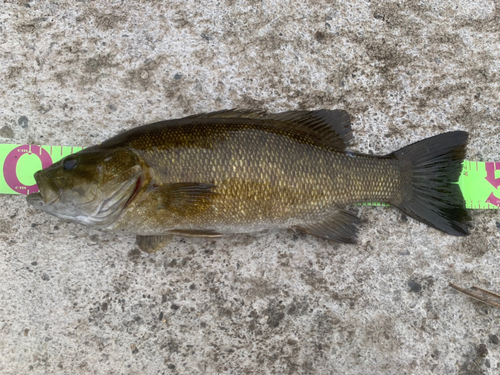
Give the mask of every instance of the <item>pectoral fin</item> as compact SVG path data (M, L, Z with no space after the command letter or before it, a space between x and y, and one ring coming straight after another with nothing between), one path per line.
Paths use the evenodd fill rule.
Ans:
M340 210L338 211L321 222L293 227L302 232L326 239L342 243L355 243L360 222L359 218L350 212Z
M159 187L153 187L153 189L158 196L159 204L158 209L166 209L178 212L187 213L196 213L210 206L212 198L217 194L214 191L215 185L208 183L185 182L187 183L178 183L166 184Z
M145 236L136 235L136 241L139 249L147 253L151 253L155 252L159 250L168 244L172 240L172 235Z

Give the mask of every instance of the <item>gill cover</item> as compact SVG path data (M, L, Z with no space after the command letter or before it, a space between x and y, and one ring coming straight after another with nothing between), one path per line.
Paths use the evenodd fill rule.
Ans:
M126 148L108 149L101 149L97 147L93 147L69 156L43 170L36 172L34 176L40 191L27 197L28 203L48 213L67 221L79 223L90 226L104 228L114 223L126 206L133 198L141 186L142 167L139 159L136 154Z

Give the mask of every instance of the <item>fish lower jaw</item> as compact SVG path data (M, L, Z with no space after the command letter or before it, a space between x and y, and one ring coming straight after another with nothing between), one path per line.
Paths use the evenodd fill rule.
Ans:
M30 194L26 197L28 204L38 208L42 207L44 205L42 197L40 193L33 193L31 194Z
M28 195L28 203L33 205L42 206L46 206L57 203L60 201L60 195L55 196L51 201L47 202L45 202L43 194L40 191L39 193L35 193Z
M50 213L64 221L82 225L93 228L107 230L110 226L115 223L105 223L90 216L83 215L79 215L75 216L58 213Z

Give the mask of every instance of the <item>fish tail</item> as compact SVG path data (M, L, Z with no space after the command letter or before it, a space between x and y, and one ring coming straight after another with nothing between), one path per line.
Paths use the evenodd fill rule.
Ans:
M470 216L465 207L465 202L460 188L457 182L462 170L462 163L465 157L468 133L463 131L453 131L428 138L403 148L393 153L393 157L397 158L401 163L402 178L402 189L392 203L404 213L413 218L446 233L457 236L464 236L469 234L468 227Z

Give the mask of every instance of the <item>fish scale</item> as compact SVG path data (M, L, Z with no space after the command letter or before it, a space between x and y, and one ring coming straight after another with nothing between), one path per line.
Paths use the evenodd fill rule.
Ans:
M201 210L194 215L174 216L167 211L155 210L156 199L142 199L131 205L122 221L116 228L130 231L133 217L149 212L156 216L152 220L162 225L159 229L148 223L140 233L157 234L165 227L196 229L203 227L222 232L247 232L250 225L253 230L296 225L317 221L347 204L368 201L389 202L397 193L399 186L399 166L395 160L355 154L347 155L306 142L299 142L290 138L286 132L277 133L263 127L257 128L247 125L237 130L229 130L220 123L201 130L197 136L203 137L209 146L204 148L160 148L165 144L170 144L168 137L177 138L185 137L182 125L175 131L162 130L160 134L150 133L131 142L130 146L137 151L154 172L154 184L174 183L183 181L213 183L216 187L210 208L206 210Z

